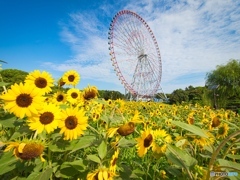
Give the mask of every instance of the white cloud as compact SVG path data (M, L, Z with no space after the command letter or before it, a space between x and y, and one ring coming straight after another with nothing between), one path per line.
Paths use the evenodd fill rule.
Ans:
M240 55L240 35L239 31L240 27L240 18L239 3L235 1L188 1L184 1L167 3L166 6L170 9L166 11L159 11L149 10L149 12L155 11L153 14L147 14L139 8L139 12L144 19L148 19L147 23L150 25L158 41L160 47L163 64L163 69L162 88L165 84L169 87L164 88L170 92L175 89L176 86L170 85L172 80L187 74L194 72L208 72L213 69L219 64L225 63L231 58L239 59ZM197 78L198 82L189 82L189 85L194 83L195 84L204 85L204 75L201 80ZM177 84L182 88L186 87L187 82L178 81L182 84ZM234 36L231 32L235 32Z
M194 73L204 74L214 69L217 65L225 63L231 58L240 59L240 6L239 2L232 0L221 1L217 0L213 0L209 1L205 0L165 1L160 2L155 0L144 0L142 1L131 1L124 6L119 8L128 9L133 11L140 15L149 25L153 31L159 45L161 54L163 68L161 85L165 91L170 92L178 88L184 88L189 85L204 85L204 75L200 76L193 81L179 78ZM105 81L120 85L119 81L115 74L111 65L107 42L108 44L107 34L111 18L118 10L111 5L103 4L98 11L82 12L70 15L70 22L66 25L62 26L61 36L63 41L68 43L73 51L73 58L61 64L50 64L51 67L59 71L64 71L68 69L78 69L83 78L92 79L96 79L103 82Z

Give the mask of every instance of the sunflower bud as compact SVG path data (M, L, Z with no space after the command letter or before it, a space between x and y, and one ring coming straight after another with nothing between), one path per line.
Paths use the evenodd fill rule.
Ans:
M219 116L218 118L217 116L213 118L212 121L212 127L218 127L219 126L221 122L220 123Z
M188 124L194 124L194 118L193 117L189 117L188 120Z
M65 83L62 79L62 78L58 81L58 85L61 87L65 85Z
M96 98L98 95L98 91L97 87L93 86L88 86L88 87L84 89L83 96L85 100L88 100Z
M44 147L42 144L38 144L34 142L32 143L27 143L29 144L22 143L19 145L15 152L17 157L18 157L24 160L29 160L37 157L42 155L44 148Z
M129 122L119 127L117 131L121 136L126 136L134 132L135 128L135 124L133 122Z

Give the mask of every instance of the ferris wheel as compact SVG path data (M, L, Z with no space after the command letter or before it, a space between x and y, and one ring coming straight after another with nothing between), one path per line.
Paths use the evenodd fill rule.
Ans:
M131 94L132 98L137 100L145 98L152 98L156 94L160 87L160 83L162 74L162 68L160 52L156 39L152 31L146 21L137 14L131 11L127 10L122 10L117 13L113 18L110 25L108 36L109 42L108 41L112 64L116 73L128 94Z

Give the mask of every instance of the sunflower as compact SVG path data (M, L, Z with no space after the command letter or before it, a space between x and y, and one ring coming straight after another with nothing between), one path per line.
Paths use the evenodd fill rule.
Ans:
M172 139L170 135L164 130L154 130L153 133L153 139L152 150L157 153L160 154L165 153L167 146L167 144L172 142Z
M216 128L217 127L221 124L220 117L221 116L211 115L212 118L210 124L209 129L212 130L212 128Z
M13 154L14 154L16 158L20 158L22 160L29 160L33 159L37 157L40 157L41 161L45 161L43 157L44 145L42 143L38 142L31 141L28 141L24 142L20 142L22 143L16 142L10 142L6 144L8 144L4 151L4 152L11 151L9 150L14 149Z
M75 86L79 83L80 79L80 76L77 71L73 70L68 70L70 71L65 72L63 76L62 77L62 85L63 83L67 85L71 85Z
M113 127L108 129L107 134L107 136L111 138L111 136L112 138L114 134L117 133L122 136L127 136L131 134L135 131L135 124L132 122L128 122L118 127Z
M172 127L173 123L172 125L172 119L167 119L166 118L165 123L169 128Z
M100 117L100 112L96 110L92 110L94 111L91 111L91 116L93 120L93 121L97 121Z
M117 130L118 134L122 135L120 136L125 136L129 135L133 133L135 129L135 124L132 122L128 122L128 123L121 125Z
M11 87L6 94L0 95L0 98L4 100L5 102L5 106L4 108L8 110L12 113L16 115L17 117L22 118L26 115L28 117L38 113L38 112L42 107L42 102L43 104L45 98L41 96L42 94L40 90L31 85L27 84L20 83L19 85L15 83L15 84L11 86Z
M229 128L228 124L224 123L225 124L220 125L218 129L218 131L217 138L225 138L227 136Z
M54 80L51 75L47 72L45 71L41 72L38 70L34 70L33 72L29 73L25 79L25 83L27 83L36 87L37 88L39 88L43 93L43 94L51 92L51 87L53 87L53 84Z
M140 120L141 118L140 114L138 110L135 110L135 112L133 118L132 117L131 122L136 123L141 123L144 121Z
M43 105L43 109L40 111L39 112L37 116L33 116L28 118L28 126L29 126L31 130L37 130L37 133L40 133L45 129L47 133L50 133L54 131L58 126L58 122L61 118L60 114L60 110L57 105L56 105L52 103L46 103Z
M67 140L77 139L78 136L83 134L84 132L82 131L86 130L86 129L88 125L88 119L85 115L85 111L82 109L79 110L76 106L75 108L68 108L61 113L61 119L59 122L59 128L61 129L60 134L64 133L64 139Z
M162 180L163 179L167 179L168 177L166 175L166 171L165 170L161 170L160 169L159 174Z
M83 95L83 96L85 100L89 100L95 98L97 98L98 94L98 90L96 86L92 86L88 85L88 87L84 88Z
M87 180L113 180L116 175L116 174L112 172L107 168L103 166L103 167L100 168L91 173L90 172L87 176Z
M143 157L147 152L150 147L152 147L153 139L153 135L152 130L148 129L145 129L147 130L141 132L141 137L140 137L136 139L137 142L136 146L138 150L138 153L139 157Z
M81 94L79 89L75 88L72 88L68 90L67 93L67 101L71 103L72 104L76 104L81 98Z
M116 136L115 140L110 143L111 147L112 148L116 150L118 149L120 138L119 136Z
M108 98L107 103L109 106L113 105L113 103L111 99L109 99Z
M64 104L67 100L67 97L65 93L60 91L57 92L53 94L52 102L58 105Z
M65 81L64 83L62 78L60 78L57 83L59 87L61 87L65 85Z
M114 153L110 162L110 165L109 170L114 173L116 172L116 162L118 158L119 154L119 149L117 149Z
M209 132L207 132L208 138L202 137L197 136L197 137L194 138L193 143L194 143L202 149L206 146L213 144L215 140L215 137Z
M194 124L194 118L192 113L191 112L188 116L187 120L188 124Z

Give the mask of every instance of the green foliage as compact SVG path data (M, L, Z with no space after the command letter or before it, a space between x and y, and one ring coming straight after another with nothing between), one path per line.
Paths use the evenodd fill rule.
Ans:
M1 72L0 72L4 82L8 83L7 87L8 87L15 83L19 83L24 81L26 76L28 75L28 72L22 71L23 70L11 69L3 69L5 70L1 70Z
M188 102L189 99L188 94L187 92L181 89L176 89L178 90L174 90L171 95L170 94L169 100L171 104L178 104L184 102Z
M225 65L218 65L215 70L212 71L206 74L206 85L210 87L213 85L219 85L219 86L216 91L216 92L218 96L218 103L220 107L226 107L227 102L228 104L228 99L234 97L239 97L240 93L240 61L238 60L232 59Z
M110 99L114 100L119 99L124 99L124 95L122 94L118 91L101 90L98 90L99 94L100 99L101 98L104 98L106 100Z
M188 124L178 121L172 121L172 123L182 128L195 134L205 138L208 138L207 132L204 130L194 125Z
M205 87L199 87L201 86L197 87L190 86L186 88L185 91L187 92L189 100L189 102L193 104L197 103L202 104L201 102L203 98L203 95L206 89Z

